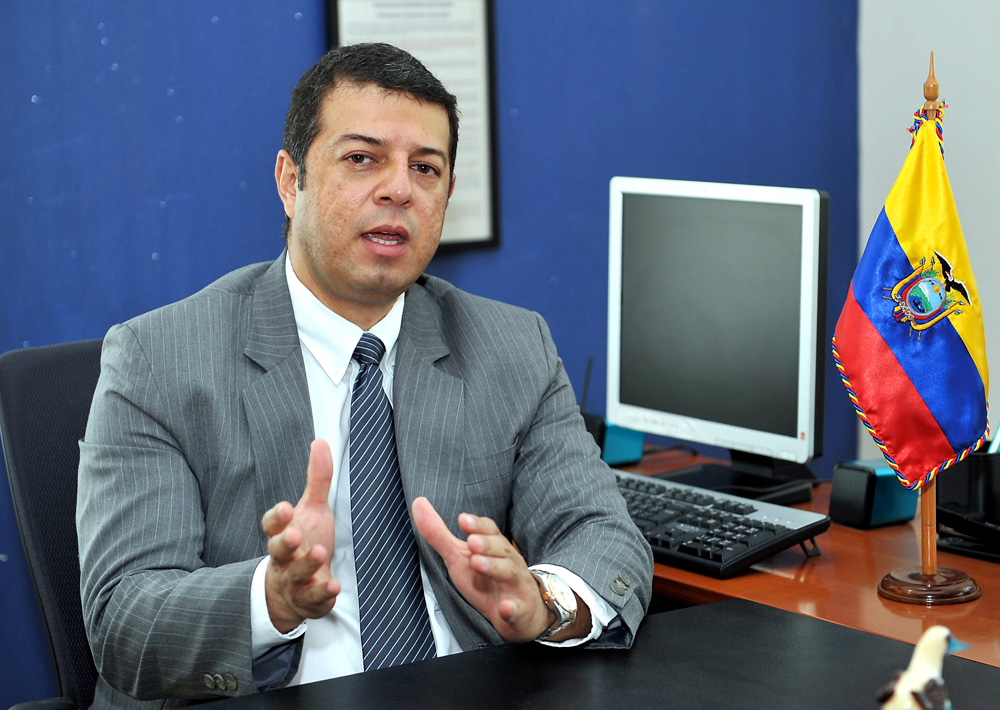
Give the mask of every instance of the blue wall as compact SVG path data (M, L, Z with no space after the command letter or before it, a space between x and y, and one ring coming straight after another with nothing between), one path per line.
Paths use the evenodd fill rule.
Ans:
M6 0L0 8L0 161L0 351L103 335L111 324L189 294L237 265L273 258L280 250L282 213L272 178L289 92L299 76L325 49L324 1L249 3L239 0L176 0L166 3ZM438 255L430 270L468 290L538 310L547 318L578 393L589 357L596 359L588 409L604 410L608 179L617 174L821 188L831 193L830 333L856 262L857 129L856 2L781 0L763 5L732 0L696 3L656 1L496 0L497 107L500 154L501 248ZM0 502L0 707L56 692L7 494ZM814 468L827 477L837 460L853 458L856 444L853 414L830 366L827 375L826 454Z

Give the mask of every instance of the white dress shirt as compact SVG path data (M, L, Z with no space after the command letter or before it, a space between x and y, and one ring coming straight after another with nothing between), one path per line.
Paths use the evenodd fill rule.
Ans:
M316 437L327 441L331 450L334 468L329 499L335 522L335 546L332 562L332 574L342 585L332 612L319 619L310 619L287 634L280 633L272 624L267 609L264 588L264 575L269 558L265 558L257 567L251 589L251 620L254 658L277 645L299 637L307 630L298 669L290 684L309 682L363 671L356 572L354 562L350 494L349 456L350 404L353 386L359 366L351 356L364 331L327 308L299 281L292 268L290 259L286 259L286 276L301 343ZM534 569L543 569L561 576L590 607L593 621L591 634L586 638L567 641L556 645L577 645L597 637L616 616L615 611L575 574L554 565L536 565ZM369 330L385 344L386 355L380 364L384 388L391 403L395 359L405 297L399 296L388 314ZM458 652L462 649L447 623L421 564L423 588L438 657Z

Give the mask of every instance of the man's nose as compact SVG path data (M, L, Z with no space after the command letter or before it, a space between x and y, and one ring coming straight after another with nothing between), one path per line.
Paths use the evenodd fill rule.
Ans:
M382 204L391 203L397 206L403 206L409 204L412 199L412 193L411 172L408 163L402 161L389 163L385 168L383 174L384 178L376 194L376 201Z

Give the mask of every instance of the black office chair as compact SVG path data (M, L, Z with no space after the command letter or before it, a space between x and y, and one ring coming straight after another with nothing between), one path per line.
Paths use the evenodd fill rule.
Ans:
M29 710L85 708L92 702L97 673L85 634L80 595L80 573L75 522L79 441L83 436L100 368L101 339L10 351L0 356L0 436L19 530L44 621L55 666L60 697L20 703L10 710Z

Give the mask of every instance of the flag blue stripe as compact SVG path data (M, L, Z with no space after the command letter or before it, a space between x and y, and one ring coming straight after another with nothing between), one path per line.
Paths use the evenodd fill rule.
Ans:
M854 295L866 316L880 334L923 399L948 440L957 451L966 448L982 434L981 423L987 418L984 386L977 367L961 337L947 318L919 334L912 333L908 323L898 323L893 316L894 302L888 297L893 286L911 273L913 269L883 208L873 228L853 280Z

